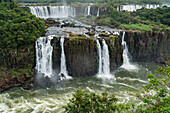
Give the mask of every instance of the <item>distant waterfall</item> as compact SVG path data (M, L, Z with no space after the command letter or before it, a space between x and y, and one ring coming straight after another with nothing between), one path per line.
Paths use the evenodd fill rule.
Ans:
M90 14L91 6L90 5L86 7L85 10L85 16L91 15Z
M137 9L141 9L143 7L149 9L153 8L154 9L159 8L157 7L162 7L162 5L157 5L148 4L144 5L125 5L117 6L117 10L120 11L125 11L123 10L128 11L136 11Z
M51 36L47 36L49 37L39 37L41 38L37 39L36 44L36 69L37 69L39 73L41 73L45 74L45 76L51 77L53 71L52 68L52 56L53 46L51 44L51 40L54 38Z
M124 39L125 35L125 31L123 32L122 41L122 45L124 46L123 55L123 65L120 67L128 70L132 70L137 69L137 67L131 64L130 61L128 49L127 45Z
M70 16L75 17L76 15L75 7L67 6L29 6L30 9L32 14L33 14L37 17L44 18L66 18Z
M108 46L105 41L106 40L102 39L102 43L103 47L101 47L101 46L98 39L96 40L97 44L98 51L99 61L99 65L97 77L102 78L114 78L115 80L114 75L113 77L110 73L110 64L109 53Z
M100 7L99 9L98 7L97 16L99 16L100 11Z
M61 37L60 41L61 51L61 57L60 70L60 74L58 74L62 76L61 77L65 77L67 79L71 79L70 75L69 77L68 75L66 65L66 60L64 50L64 37ZM63 75L64 75L65 76L63 76Z

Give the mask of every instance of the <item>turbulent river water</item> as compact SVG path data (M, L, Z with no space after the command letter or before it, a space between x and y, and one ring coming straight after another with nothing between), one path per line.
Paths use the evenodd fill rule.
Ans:
M61 82L54 85L53 87L41 89L42 88L33 88L30 90L24 90L21 88L13 88L1 94L0 95L0 112L5 113L31 113L29 112L35 113L39 112L45 113L52 112L59 113L64 111L63 107L61 106L66 105L70 98L72 98L72 94L78 89L80 89L91 92L96 92L100 94L101 93L105 91L111 94L113 93L119 98L119 102L125 103L129 101L134 102L139 102L137 103L141 102L137 100L134 97L127 94L126 91L130 88L137 90L148 82L147 77L146 75L150 73L155 73L154 70L160 65L153 63L136 63L132 65L135 65L137 69L133 70L127 70L123 68L119 68L111 73L111 76L114 76L114 79L106 79L108 78L103 79L99 78L95 75L92 77L74 78L71 80L67 80L61 81Z

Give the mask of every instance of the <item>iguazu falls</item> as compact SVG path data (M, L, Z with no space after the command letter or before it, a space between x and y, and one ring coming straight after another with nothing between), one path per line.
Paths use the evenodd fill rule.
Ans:
M170 0L0 0L0 113L169 113L170 111Z

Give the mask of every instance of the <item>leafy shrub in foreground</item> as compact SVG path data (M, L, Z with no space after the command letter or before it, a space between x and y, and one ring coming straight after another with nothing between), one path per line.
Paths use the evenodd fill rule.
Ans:
M148 75L149 81L150 83L145 86L142 92L137 93L137 97L141 100L142 100L144 104L142 104L139 106L138 107L138 111L141 112L150 113L148 112L161 113L169 113L170 111L170 68L168 65L167 67L163 66L161 68L160 66L156 72L162 77L159 79L152 74L150 74Z
M149 84L147 84L143 89L142 87L142 91L135 93L137 94L129 93L132 95L137 97L144 102L141 104L137 106L136 107L134 103L128 104L118 104L116 103L118 100L114 95L110 96L106 93L102 93L102 95L99 95L95 93L87 93L83 91L79 90L74 94L72 99L70 99L70 101L65 107L64 105L65 111L67 113L112 113L116 112L120 113L124 112L133 113L133 112L140 113L151 113L149 112L156 113L169 113L170 111L170 88L169 90L170 84L170 68L168 65L167 67L163 66L164 67L159 67L157 71L156 72L162 77L159 79L152 74L149 74L148 76L149 80Z

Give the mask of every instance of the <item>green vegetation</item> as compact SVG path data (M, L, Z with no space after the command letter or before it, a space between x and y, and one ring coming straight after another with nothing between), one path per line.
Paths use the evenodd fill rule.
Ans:
M33 74L34 56L34 49L33 49L35 41L42 35L44 35L45 31L45 29L44 20L37 18L33 15L29 13L28 13L21 8L19 8L18 4L12 0L0 0L0 51L0 70L4 70L0 72L0 75L3 76L5 72L6 77L7 76L12 76L23 75L30 76Z
M77 91L74 95L73 93L73 98L69 101L71 102L66 105L68 106L64 106L66 112L71 113L86 113L84 112L89 113L111 113L117 111L120 113L124 111L126 111L130 108L130 104L122 105L124 104L116 104L117 100L118 100L114 95L110 96L109 97L108 93L102 93L102 95L100 95L93 93L87 93L83 91L79 90L77 90ZM123 109L124 108L126 109Z
M137 17L136 16L140 17L140 19L145 21L158 22L156 23L161 24L159 23L170 26L170 8L169 8L166 6L162 7L164 8L151 9L147 9L143 8L136 11L137 12L132 13L132 17L133 16Z
M126 12L128 11L121 12L117 11L113 6L112 8L112 4L111 4L107 6L108 8L107 12L109 13L102 14L95 20L98 25L107 25L107 26L120 28L129 29L147 30L160 31L165 30L169 30L170 21L170 15L169 10L170 12L170 7L168 7L164 6L163 8L151 9L147 9L143 8L134 12Z
M71 40L84 39L90 39L84 35L80 36L75 35L68 38ZM91 38L89 38L93 40L95 39Z
M79 90L74 94L73 93L73 97L65 107L64 105L65 111L65 112L70 113L82 113L86 112L93 113L111 113L116 112L120 113L124 112L131 113L169 113L170 111L170 96L169 98L170 91L169 86L170 88L170 67L168 66L166 67L162 66L161 68L160 66L156 72L162 77L159 79L152 74L148 75L149 80L149 84L148 84L140 90L141 91L135 94L130 91L129 94L135 96L140 100L143 101L143 104L137 105L134 103L128 102L130 103L124 104L119 104L115 103L119 100L113 95L109 95L106 93L99 94L93 93L87 93L83 91Z
M152 30L150 27L150 26L142 24L121 24L119 27L123 29L132 29L136 30L134 29L142 30L146 30L147 31Z
M0 46L2 49L7 48L16 49L21 46L24 45L28 45L34 43L36 39L45 33L45 29L44 22L43 20L35 17L34 15L30 14L18 7L16 3L11 1L12 2L7 2L1 1L0 6L0 37L1 43L0 41Z

